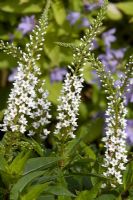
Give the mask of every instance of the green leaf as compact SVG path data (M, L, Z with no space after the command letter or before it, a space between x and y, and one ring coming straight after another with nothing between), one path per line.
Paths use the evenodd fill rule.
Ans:
M87 145L83 142L80 144L84 151L86 155L90 158L94 160L96 160L96 156L93 150Z
M127 168L125 172L124 171L123 181L124 189L125 191L128 187L129 189L129 186L133 184L133 162L130 162L127 166Z
M84 140L83 141L87 144L92 142L97 139L101 137L102 134L103 120L102 118L98 118L96 119L90 123L89 124L85 124L85 125L80 127L79 130L79 132L80 136L84 136Z
M73 194L68 190L64 187L59 185L60 186L49 186L48 191L47 189L47 193L53 194L58 196L62 196L75 197L75 195Z
M43 170L54 166L57 165L57 164L60 159L56 157L40 157L36 158L32 158L28 160L24 171L24 174L27 174L34 171L39 170Z
M115 4L111 3L108 5L107 13L108 17L113 20L121 20L123 16L122 15L122 14L118 9Z
M101 188L101 182L100 182L95 185L94 186L91 190L86 190L81 192L75 200L94 200L92 199L96 198L100 188Z
M90 83L91 83L93 78L91 66L88 62L84 67L83 76L85 80L86 81Z
M115 196L111 194L105 194L103 195L102 195L99 197L94 200L116 200L116 196Z
M3 155L0 154L0 173L3 172L7 172L8 170L8 165L5 159L4 159Z
M71 1L71 5L72 3L73 10L80 11L82 6L83 6L82 3L82 1L81 0L77 0L75 1Z
M31 151L26 152L28 153L23 152L19 153L16 157L12 162L9 167L9 170L10 174L22 174L23 171L25 166L26 162L30 156L31 152Z
M121 3L117 3L116 6L126 14L129 15L133 16L133 2L119 2Z
M36 1L34 0L32 2L24 3L22 1L22 3L17 0L12 0L14 1L4 1L0 2L0 10L7 12L14 13L19 13L17 14L24 13L34 13L32 12L36 13L40 12L42 9L42 3L40 2L36 3Z
M44 193L45 191L48 187L48 184L44 183L46 184L39 184L32 187L29 187L28 190L27 194L23 195L21 198L21 200L30 200L37 199L43 191Z
M80 193L76 199L74 200L87 200L89 196L89 191L86 190L81 192Z
M61 0L57 0L52 2L52 7L54 15L55 18L58 25L62 25L66 19L66 14L64 6L62 1Z
M49 78L46 77L45 79L46 81L46 88L47 88L49 92L49 96L48 97L49 101L50 101L55 104L58 104L58 100L59 94L61 90L62 85L61 82L57 82L51 83Z
M37 199L40 200L46 200L44 199L49 200L55 200L54 196L52 195L42 195Z
M72 198L70 197L64 196L60 196L59 195L58 200L72 200Z
M82 140L81 138L76 138L68 142L65 148L65 152L64 152L66 156L72 156L72 154L75 154L76 150L77 147Z
M31 139L26 141L31 142L32 145L34 149L38 154L38 155L43 156L44 154L44 150L41 145L32 138L33 139L29 138Z
M19 195L25 188L28 184L29 184L36 178L43 175L45 173L42 171L35 171L37 172L33 172L26 175L19 179L16 184L14 184L10 192L10 200L17 200L19 196Z

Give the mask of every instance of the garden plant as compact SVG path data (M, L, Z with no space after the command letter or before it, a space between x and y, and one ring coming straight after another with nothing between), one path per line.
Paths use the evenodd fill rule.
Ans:
M127 143L127 126L129 122L128 118L132 108L129 108L127 97L131 96L133 75L133 58L131 54L121 66L122 72L116 73L106 65L106 59L104 59L104 55L98 56L94 48L94 43L99 35L102 31L103 22L106 16L108 5L108 1L106 0L99 5L98 10L87 25L79 38L72 41L64 39L52 41L48 39L48 35L55 34L51 24L51 11L56 1L48 0L45 4L45 8L39 20L34 25L33 29L23 44L18 47L15 42L0 40L0 50L3 51L3 55L7 54L17 60L17 70L15 74L14 82L10 91L6 106L1 113L1 123L0 127L1 131L0 152L0 200L7 200L94 200L121 200L125 199L129 200L133 199L133 169L132 152ZM102 91L102 97L104 100L104 117L105 121L98 147L97 142L89 141L89 137L95 135L95 127L99 125L98 118L94 116L93 122L88 124L83 127L81 121L84 121L84 115L89 111L82 103L85 99L85 89L87 77L87 70L93 70L94 76L97 76L96 80L98 85ZM51 101L50 95L53 92L48 84L48 80L44 78L41 66L41 61L44 51L45 43L50 45L46 50L52 57L52 53L53 48L61 48L63 52L66 48L70 55L70 61L66 68L62 68L62 73L60 90L55 87L57 99ZM108 52L111 52L110 48L111 42L115 41L115 29L111 30L103 34ZM116 53L118 57L126 51L124 48ZM76 18L72 18L68 15L71 25L75 23ZM60 34L64 34L62 29L60 29ZM95 3L90 5L96 6L99 4ZM22 23L18 28L22 30ZM84 113L80 112L80 109L84 109ZM21 34L26 35L25 30ZM57 68L55 73L61 69ZM56 20L60 22L58 16ZM117 51L112 51L114 55ZM57 54L54 59L58 59ZM79 17L78 12L75 16ZM51 79L51 85L54 80Z

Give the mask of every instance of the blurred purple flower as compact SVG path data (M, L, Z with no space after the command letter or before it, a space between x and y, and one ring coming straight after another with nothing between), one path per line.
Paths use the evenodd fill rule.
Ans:
M123 48L120 49L116 50L115 50L108 48L106 48L106 54L101 54L100 53L99 58L101 61L105 66L105 70L108 71L110 70L113 74L116 70L116 68L119 63L120 59L124 57L125 50L127 49Z
M67 20L69 21L71 25L74 25L80 17L80 13L78 12L70 12L67 16Z
M115 89L116 88L120 86L121 88L122 84L121 80L116 80L114 84Z
M99 0L98 3L87 3L87 1L84 5L85 12L86 11L90 11L98 8L103 5L104 1L103 0Z
M131 120L127 120L127 129L126 127L127 140L128 144L132 145L133 143L133 120L129 119Z
M129 92L128 90L125 94L126 98L126 106L129 102L133 103L133 78L131 79L130 80L130 84L128 88L126 88L131 90Z
M105 70L107 71L111 71L113 74L116 70L116 66L118 65L118 61L115 59L114 58L112 53L110 49L106 49L106 54L103 54L99 55L99 58L101 61L105 66Z
M9 43L12 43L14 39L14 35L11 33L9 33Z
M92 80L92 84L97 84L100 89L101 85L100 79L97 75L97 72L94 70L92 70L91 73L93 77Z
M56 81L59 82L57 81L62 81L63 80L65 75L66 75L67 71L65 68L60 68L58 67L56 68L51 72L50 77L52 83Z
M26 16L21 18L21 20L20 24L19 24L17 29L21 32L22 32L23 35L27 34L28 32L32 31L35 26L35 16L33 15L31 16Z
M99 46L96 40L93 40L92 45L92 50L97 49Z
M17 73L17 66L15 69L14 67L11 71L10 75L8 77L8 81L10 82L14 82L15 81L15 77Z
M119 85L121 87L123 85L122 81L125 77L125 74L122 72L121 71L117 71L116 73L118 78L115 82L114 86L116 89Z
M89 20L88 19L84 17L83 19L82 17L82 21L81 26L84 27L89 27L90 25Z
M116 41L116 36L112 35L116 32L116 29L114 28L109 30L108 31L103 33L102 36L102 37L104 41L104 43L106 47L110 47L112 42Z
M102 6L104 4L104 0L99 0L99 4L98 2L99 6Z
M84 6L85 11L90 11L95 9L99 6L95 3L85 3Z
M114 50L112 49L111 51L115 58L118 59L122 59L124 56L124 54L126 50L126 48L120 48L122 49Z

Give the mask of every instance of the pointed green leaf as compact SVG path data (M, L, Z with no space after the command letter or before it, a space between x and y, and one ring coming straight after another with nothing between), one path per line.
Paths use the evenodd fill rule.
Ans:
M62 196L75 197L75 195L73 194L68 190L66 188L59 185L60 186L50 186L47 191L48 193L53 194L58 196Z
M28 190L27 194L23 195L21 198L21 200L29 200L38 199L38 198L42 192L46 192L44 191L48 188L48 184L44 183L46 184L39 184L28 188Z
M123 181L124 189L125 191L128 187L129 189L129 186L133 184L133 162L130 162L127 166L126 171L124 172Z
M55 200L54 196L52 195L42 195L37 199L40 200L46 200L44 199L49 200Z
M3 156L3 155L0 154L0 172L7 172L8 170L8 165L6 161Z
M117 199L116 196L115 196L111 194L106 194L102 195L99 197L94 200L116 200Z
M56 165L57 165L57 164L60 159L56 157L39 157L37 158L32 158L28 160L25 168L24 174L27 174L34 171L38 170L42 170L46 169L50 167L52 167Z
M42 171L35 171L37 172L33 172L26 175L19 179L17 183L15 184L14 185L11 190L10 193L10 200L17 200L19 196L20 193L24 190L26 186L30 183L36 178L43 175L45 173Z
M31 151L27 152L28 153L23 152L19 153L10 165L9 168L10 175L11 174L22 174L23 171L25 166L26 162L30 156L31 152Z
M92 189L87 191L87 190L81 192L76 199L77 200L92 200L97 197L97 195L101 187L101 182L100 182L95 185L94 186Z

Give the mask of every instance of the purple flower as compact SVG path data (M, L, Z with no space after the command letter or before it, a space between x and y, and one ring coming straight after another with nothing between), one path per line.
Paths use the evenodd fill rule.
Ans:
M31 16L26 16L21 18L21 20L20 24L19 24L17 29L21 32L22 32L23 35L27 34L28 32L32 31L35 26L35 16L33 15Z
M99 0L98 3L87 3L87 1L84 5L85 12L86 11L90 11L98 8L103 5L104 1L103 0Z
M133 78L131 79L130 80L130 84L128 88L127 89L131 90L125 93L126 99L126 106L129 102L133 103Z
M111 48L106 48L106 53L104 54L99 55L99 58L105 66L106 71L109 71L110 70L113 74L116 70L116 68L119 63L120 59L123 58L124 54L126 49L124 48L116 50L110 49Z
M111 50L112 53L116 59L122 59L124 56L124 54L126 50L126 48L120 48L122 49L115 50Z
M116 72L118 73L116 73L118 78L115 82L114 86L115 88L120 87L123 85L122 81L125 77L125 74L123 72L119 71Z
M105 66L105 70L107 71L111 71L113 74L116 70L116 66L118 65L118 61L115 59L114 58L114 57L110 49L106 49L106 54L103 54L99 55L99 58L101 61Z
M116 37L113 35L116 31L116 29L114 28L109 30L108 31L103 33L102 36L103 39L106 47L110 47L112 42L116 41Z
M61 81L63 80L65 75L66 75L67 71L65 68L60 68L59 67L55 68L51 73L50 76L51 82L53 82L58 81L56 82Z
M84 6L85 11L90 11L96 9L98 6L98 4L94 3L85 3Z
M92 84L97 84L99 88L101 87L101 83L99 77L98 78L97 74L95 70L92 70L91 73L93 77L92 82Z
M102 6L104 4L104 0L99 0L98 4L100 5L98 6Z
M132 145L133 143L133 120L131 119L129 120L127 120L127 129L126 127L127 140L128 144Z
M15 67L17 68L13 68L11 71L10 75L8 77L8 81L10 82L14 82L16 80L15 77L17 73L17 69L19 68Z
M14 35L11 33L9 33L9 43L12 43L14 39Z
M67 20L71 23L69 24L74 25L80 17L80 13L78 12L70 12L67 17Z
M85 18L82 18L82 21L81 26L84 27L89 27L90 25L90 24L87 18L83 17Z
M94 50L98 48L99 46L96 40L93 40L92 43L92 50Z
M120 80L116 80L114 86L116 88L120 86L121 87L122 86L122 82Z

